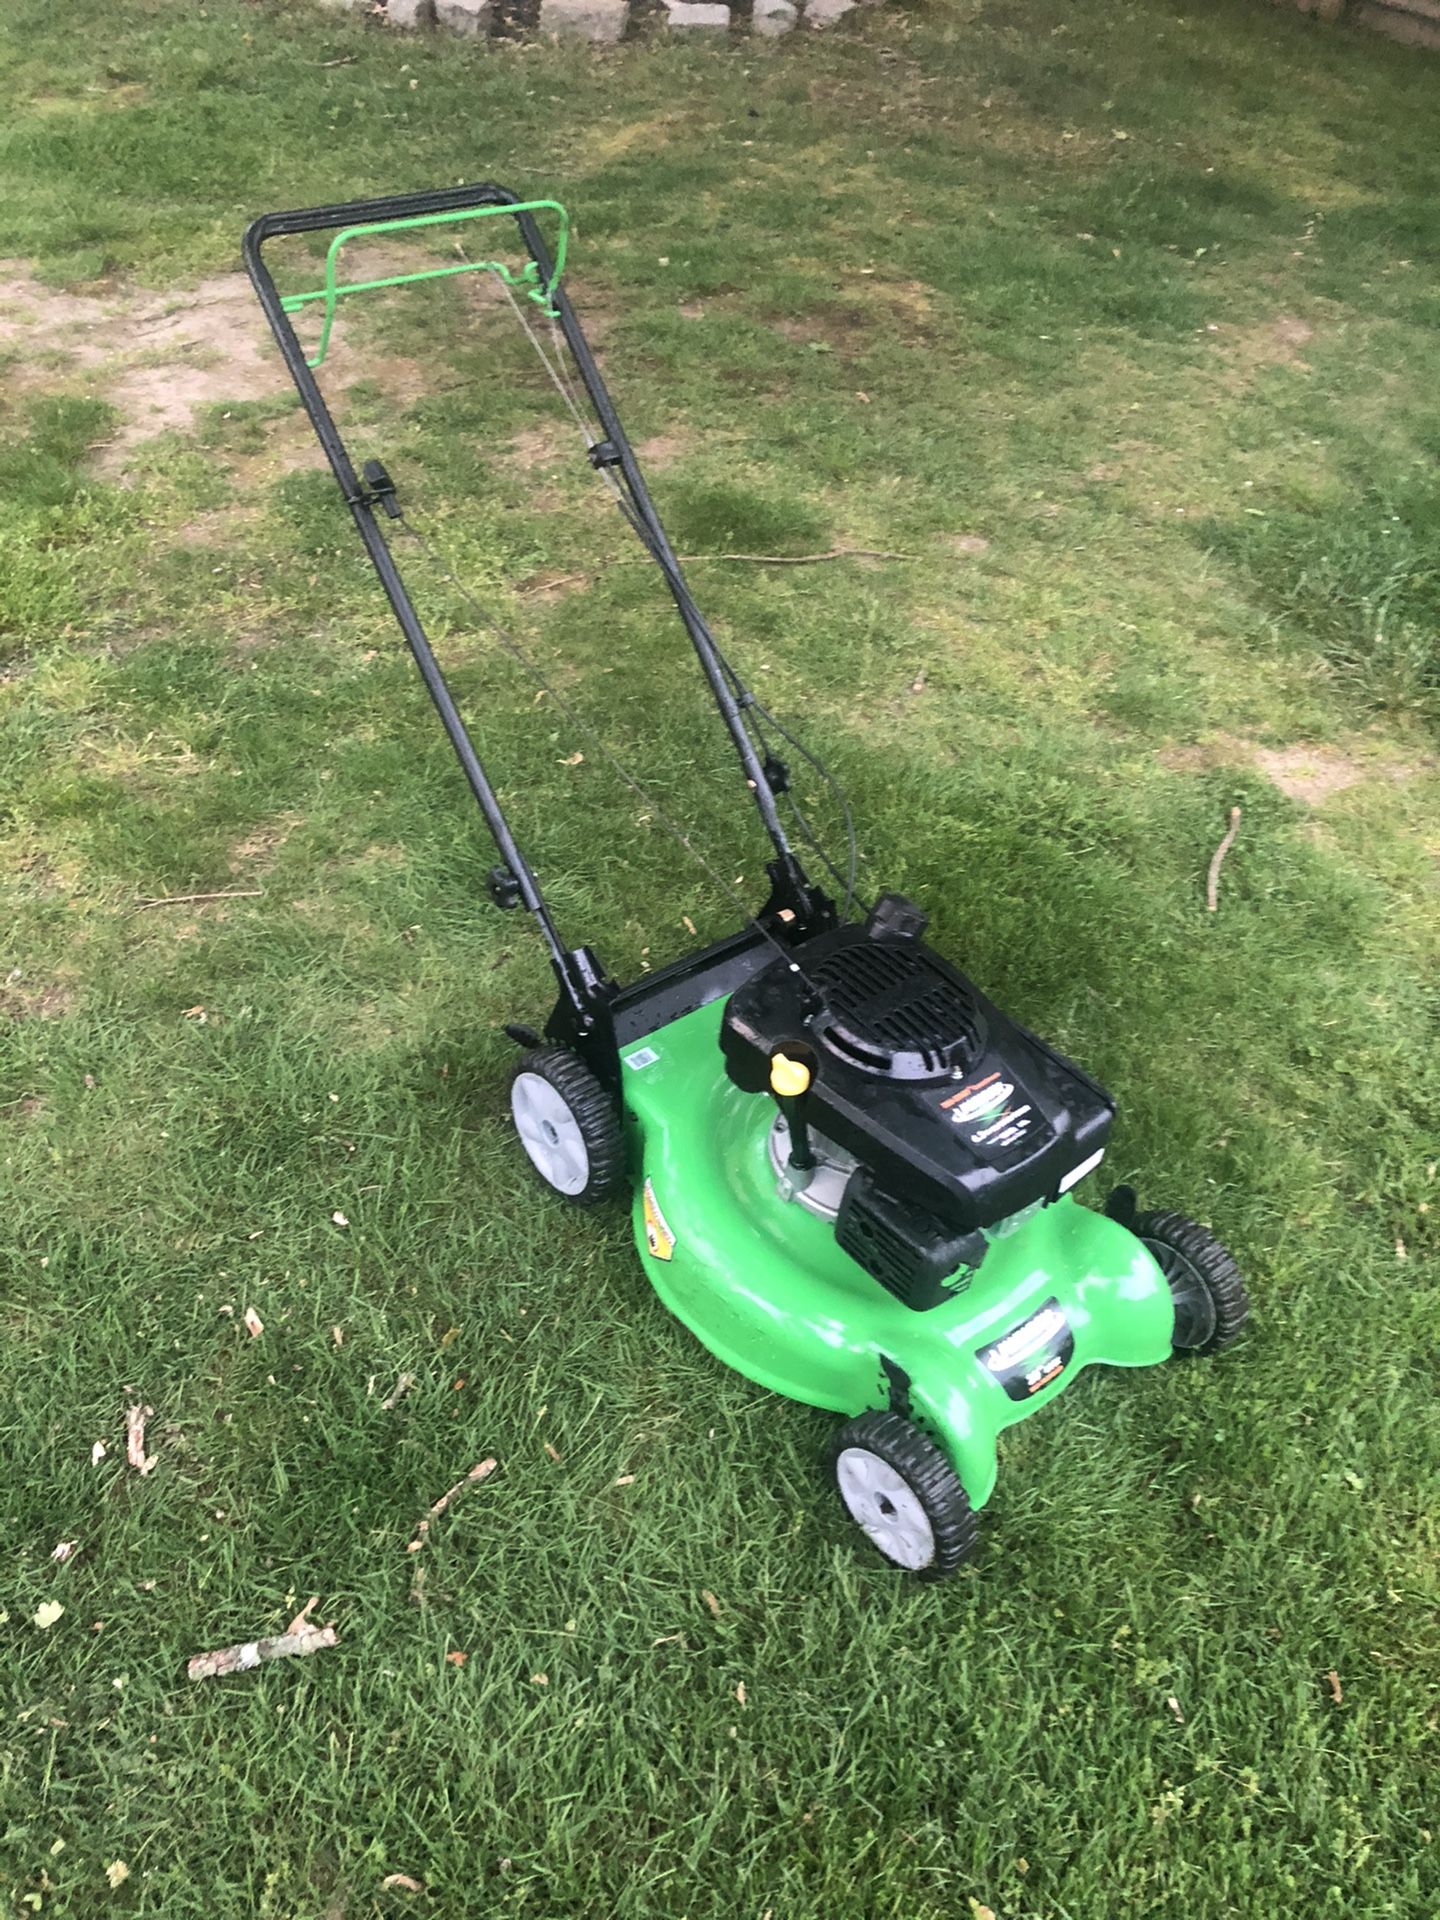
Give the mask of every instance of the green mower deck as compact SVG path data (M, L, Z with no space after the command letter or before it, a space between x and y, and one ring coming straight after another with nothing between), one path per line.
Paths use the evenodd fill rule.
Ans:
M775 1113L771 1101L739 1091L726 1077L718 1042L723 1000L687 1014L622 1052L625 1106L634 1131L634 1228L643 1264L661 1301L722 1361L773 1392L845 1415L891 1406L932 1435L949 1457L974 1508L985 1504L995 1485L999 1434L1052 1400L1088 1365L1145 1366L1170 1358L1175 1315L1167 1280L1146 1247L1122 1225L1065 1197L994 1239L971 1285L941 1306L919 1314L892 1296L839 1247L830 1224L798 1205L779 1202L767 1142Z

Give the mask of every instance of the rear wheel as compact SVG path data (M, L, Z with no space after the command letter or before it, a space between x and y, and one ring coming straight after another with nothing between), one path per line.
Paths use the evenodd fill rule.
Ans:
M910 1422L893 1412L869 1411L845 1423L831 1442L830 1460L840 1498L850 1516L890 1563L925 1580L948 1576L975 1550L978 1526L961 1482L939 1447Z
M1248 1318L1249 1304L1244 1281L1231 1254L1208 1229L1172 1211L1137 1215L1132 1229L1154 1257L1168 1283L1176 1315L1171 1347L1176 1354L1212 1355L1235 1343Z
M619 1117L614 1104L592 1071L578 1056L559 1047L529 1050L522 1058L511 1082L511 1112L522 1146L538 1173L555 1192L578 1206L594 1205L619 1191L625 1181L625 1156Z

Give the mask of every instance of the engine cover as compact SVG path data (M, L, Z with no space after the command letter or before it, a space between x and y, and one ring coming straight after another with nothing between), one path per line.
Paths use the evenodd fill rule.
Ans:
M926 918L906 900L884 896L863 926L847 925L804 942L741 985L729 999L720 1037L730 1080L749 1093L769 1090L771 1057L778 1051L807 1061L813 1075L804 1110L807 1124L855 1156L869 1186L959 1235L990 1228L1032 1204L1055 1198L1100 1157L1112 1125L1115 1103L1092 1079L1006 1016L921 939Z

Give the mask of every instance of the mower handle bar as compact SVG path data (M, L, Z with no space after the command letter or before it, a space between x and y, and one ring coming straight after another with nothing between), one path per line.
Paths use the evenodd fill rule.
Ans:
M454 702L375 513L376 495L360 480L261 252L266 241L351 226L487 208L512 208L522 240L552 298L555 314L652 553L657 559L740 760L748 786L777 855L776 895L792 901L805 919L811 891L780 820L770 779L712 635L690 596L632 450L528 202L493 181L261 215L248 225L242 242L245 265L285 363L501 857L517 882L520 899L539 924L562 988L577 1005L593 997L584 949L566 949L532 870L521 851Z

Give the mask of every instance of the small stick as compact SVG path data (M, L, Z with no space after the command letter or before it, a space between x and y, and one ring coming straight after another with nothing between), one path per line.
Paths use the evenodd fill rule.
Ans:
M586 573L573 573L543 580L518 590L520 597L530 597L554 591L573 585L587 582L589 577Z
M187 1676L193 1681L252 1669L265 1662L282 1658L306 1656L337 1644L338 1637L334 1625L316 1627L307 1624L300 1630L195 1656L187 1662Z
M188 893L177 896L136 899L131 910L137 911L152 908L184 904L203 903L221 900L263 897L263 890L232 890Z
M800 555L727 553L687 554L676 557L686 564L706 562L743 563L767 565L807 565L849 558L864 558L882 560L911 560L921 557L908 552L841 546L827 551ZM610 564L643 564L651 557L631 555Z
M480 1483L491 1475L497 1466L495 1457L488 1457L472 1468L467 1474L432 1505L407 1548L407 1553L416 1553L424 1546L432 1521L441 1516L459 1494L472 1485Z
M1236 839L1241 818L1241 809L1238 805L1231 808L1229 828L1218 846L1210 863L1207 886L1207 908L1213 914L1218 908L1218 884L1222 863Z
M763 554L723 553L678 556L687 563L710 561L772 565L808 565L848 558L865 558L881 560L910 560L918 557L908 552L842 546L823 552L792 556Z

